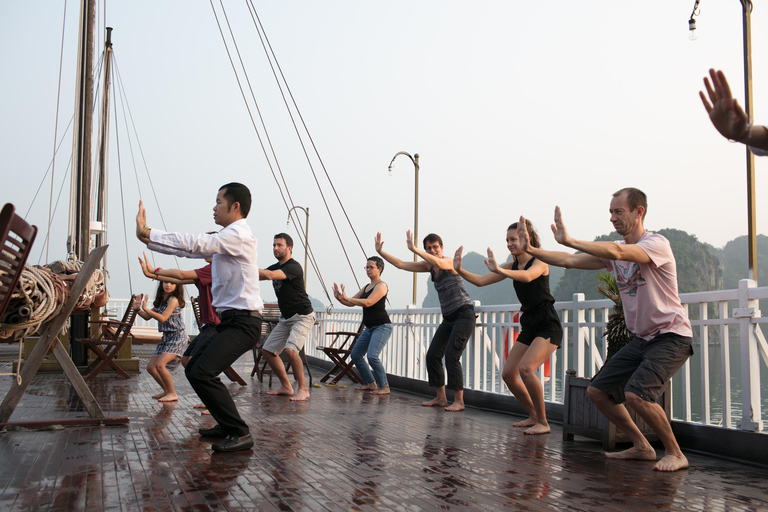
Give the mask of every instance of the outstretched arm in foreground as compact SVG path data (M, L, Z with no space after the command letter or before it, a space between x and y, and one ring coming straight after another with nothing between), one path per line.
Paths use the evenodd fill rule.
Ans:
M384 243L380 231L375 238L375 247L378 254L385 260L397 268L403 270L414 272L428 272L430 267L426 261L408 262L395 257L384 251L383 248Z
M454 270L463 278L468 282L476 286L481 287L502 281L505 277L492 272L482 275L475 274L468 271L462 267L463 256L462 258L463 246L460 246L454 254L453 263Z
M591 270L595 270L605 268L605 266L599 258L588 254L574 254L558 251L550 251L534 247L530 244L530 240L526 227L525 218L521 216L518 223L518 238L521 249L541 261L548 264L566 268L574 268ZM559 238L555 223L552 227L556 239L560 244L563 236L567 237L567 233L563 224ZM556 210L556 223L559 216L559 206Z
M484 261L489 270L495 275L504 278L508 278L517 281L527 283L533 281L542 275L548 274L548 265L537 258L528 269L511 270L512 263L506 264L499 266L492 250L488 247L487 252L488 258Z
M707 93L700 90L699 94L712 123L721 135L730 140L742 143L758 149L768 150L768 129L764 126L757 125L750 127L748 121L748 117L744 110L732 96L729 85L723 72L710 69L711 84L709 79L705 76L704 81Z
M439 258L419 248L414 241L413 233L409 230L406 233L406 242L409 250L424 260L427 266L427 270L433 266L439 269L448 270L453 273L455 272L452 259L447 257Z
M333 288L334 296L340 303L351 307L355 306L368 307L372 306L377 303L380 299L386 295L388 290L387 285L383 282L379 282L374 288L370 295L365 299L360 298L364 292L364 288L360 290L351 298L346 295L344 284L338 285L334 283Z
M178 285L193 284L197 281L197 274L193 271L187 271L175 269L166 269L154 268L149 262L145 252L144 254L143 252L144 258L139 257L139 261L145 276L151 279L160 281L161 282L170 282Z

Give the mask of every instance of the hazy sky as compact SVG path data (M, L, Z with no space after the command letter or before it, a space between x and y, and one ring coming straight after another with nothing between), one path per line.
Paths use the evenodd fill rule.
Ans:
M539 228L545 248L557 248L549 229L555 204L561 206L571 235L588 240L611 230L607 211L611 193L625 186L638 186L649 195L648 229L679 228L718 248L747 231L745 148L722 139L709 123L697 94L709 66L724 69L743 104L741 6L733 0L702 0L697 41L687 40L692 0L547 2L418 0L378 2L282 0L254 4L324 164L367 254L374 254L373 237L381 230L389 253L410 260L404 234L413 224L413 165L400 156L390 178L386 166L398 150L421 154L419 234L440 233L449 255L459 246L482 253L488 245L506 259L505 227L524 213ZM304 261L294 226L286 227L287 211L251 123L209 2L135 1L106 4L106 24L112 27L117 68L133 120L160 206L153 199L136 139L129 141L123 104L119 103L111 150L109 264L113 297L153 289L135 262L143 247L133 237L133 219L140 194L147 204L149 225L160 227L161 210L169 231L199 232L214 229L211 212L218 186L236 180L250 186L255 202L248 220L260 242L259 265L272 264L271 235L286 230L297 239L296 260ZM0 3L0 159L4 198L25 214L52 158L64 2L41 1ZM310 210L310 241L326 285L343 281L352 292L356 287L244 2L225 2L226 11L293 202ZM752 19L756 121L768 124L768 9L756 1ZM79 3L68 1L66 7L59 133L61 137L73 111ZM365 260L336 202L330 208L361 285ZM45 236L51 178L47 179L27 219L42 228L32 259L37 264ZM411 276L388 266L384 273L394 308L411 301ZM67 180L52 229L51 260L65 257ZM768 159L757 160L758 231L765 234L768 216L761 205L768 192ZM58 195L71 152L71 130L56 160L54 196ZM314 269L310 270L309 294L327 302ZM314 155L311 160L329 203L334 195ZM128 228L128 250L123 241L123 201ZM170 258L158 257L161 267L176 265ZM275 299L270 286L264 287L264 300ZM103 26L104 4L99 0L99 25ZM419 303L427 290L420 277ZM132 287L128 287L127 259L131 267ZM197 262L181 262L182 268L195 268ZM219 20L225 23L220 5L215 3Z

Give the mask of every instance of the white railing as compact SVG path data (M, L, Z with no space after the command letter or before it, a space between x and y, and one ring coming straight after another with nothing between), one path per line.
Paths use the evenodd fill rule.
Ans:
M763 422L768 420L768 346L760 328L768 319L761 317L758 300L768 299L768 287L757 287L752 280L742 280L739 289L683 294L681 299L688 310L694 332L694 355L671 380L673 418L681 421L763 432ZM608 316L614 304L609 300L585 300L583 294L574 294L573 301L555 303L564 327L563 345L539 372L545 391L545 401L562 404L562 387L567 369L574 368L579 376L592 376L601 367L606 355L606 345L603 336ZM510 394L500 376L509 347L520 328L516 315L519 304L499 306L477 306L478 322L473 336L468 344L463 357L465 388L500 394ZM424 359L429 342L441 320L439 309L407 307L388 311L393 323L393 334L381 356L388 374L427 381ZM325 358L317 347L329 343L325 333L336 331L357 331L363 315L358 307L344 310L316 311L318 320L306 343L306 354L319 358ZM120 317L128 300L111 300L109 306L117 309L116 315ZM198 331L188 307L185 316L190 334Z

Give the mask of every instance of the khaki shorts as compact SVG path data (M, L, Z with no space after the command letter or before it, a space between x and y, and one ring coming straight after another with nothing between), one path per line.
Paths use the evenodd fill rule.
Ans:
M262 349L278 356L285 349L291 349L297 352L301 351L310 332L315 322L315 314L313 312L308 315L303 315L295 314L291 318L287 319L281 316L278 324L271 332Z

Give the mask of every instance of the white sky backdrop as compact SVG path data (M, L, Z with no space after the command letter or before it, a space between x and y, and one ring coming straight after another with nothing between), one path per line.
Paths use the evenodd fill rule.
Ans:
M607 211L611 192L632 185L649 194L648 229L679 228L717 247L747 232L745 158L743 146L726 142L711 127L697 94L708 67L723 68L743 105L741 7L735 0L702 0L698 41L689 42L687 24L693 0L547 2L422 0L377 2L295 0L256 2L256 7L311 134L368 255L374 254L373 236L381 230L389 252L409 260L404 234L413 222L413 165L400 156L390 178L386 166L398 150L421 154L419 237L434 231L443 237L448 255L459 245L481 253L488 245L505 258L505 227L523 213L539 228L545 248L556 248L549 229L555 204L562 207L570 233L585 240L611 231ZM260 242L259 266L272 264L271 235L285 229L298 241L294 255L302 264L304 255L294 227L286 227L287 214L247 114L209 2L108 2L105 23L113 28L114 54L168 230L198 232L214 229L211 210L218 186L236 180L249 185L256 201L248 220ZM52 157L64 3L60 1L5 2L0 5L0 160L3 202L13 202L24 215ZM327 286L336 281L356 289L260 45L244 1L224 3L295 205L310 207L310 241ZM113 297L154 290L135 262L143 247L132 236L138 193L123 117L119 112L120 152L129 235L127 252L124 244L116 144L111 147L109 264ZM756 121L768 124L768 7L756 1L752 19ZM73 112L79 3L67 1L59 137ZM388 267L384 273L395 308L411 301L411 275ZM31 262L37 263L45 236L50 186L48 178L27 219L42 228ZM331 206L361 285L365 281L364 258L336 205ZM50 259L65 258L66 205L61 203L53 221ZM757 160L758 232L766 232L767 160ZM137 169L151 227L161 225L143 166ZM56 161L54 195L58 194L71 151L69 134ZM310 270L309 293L327 303L314 270ZM162 255L156 262L165 268L177 264ZM424 274L419 283L419 304L426 291ZM275 299L270 285L262 288L265 300ZM181 268L196 268L197 261L179 261ZM132 283L129 287L126 258L130 259ZM333 195L323 177L326 198Z

